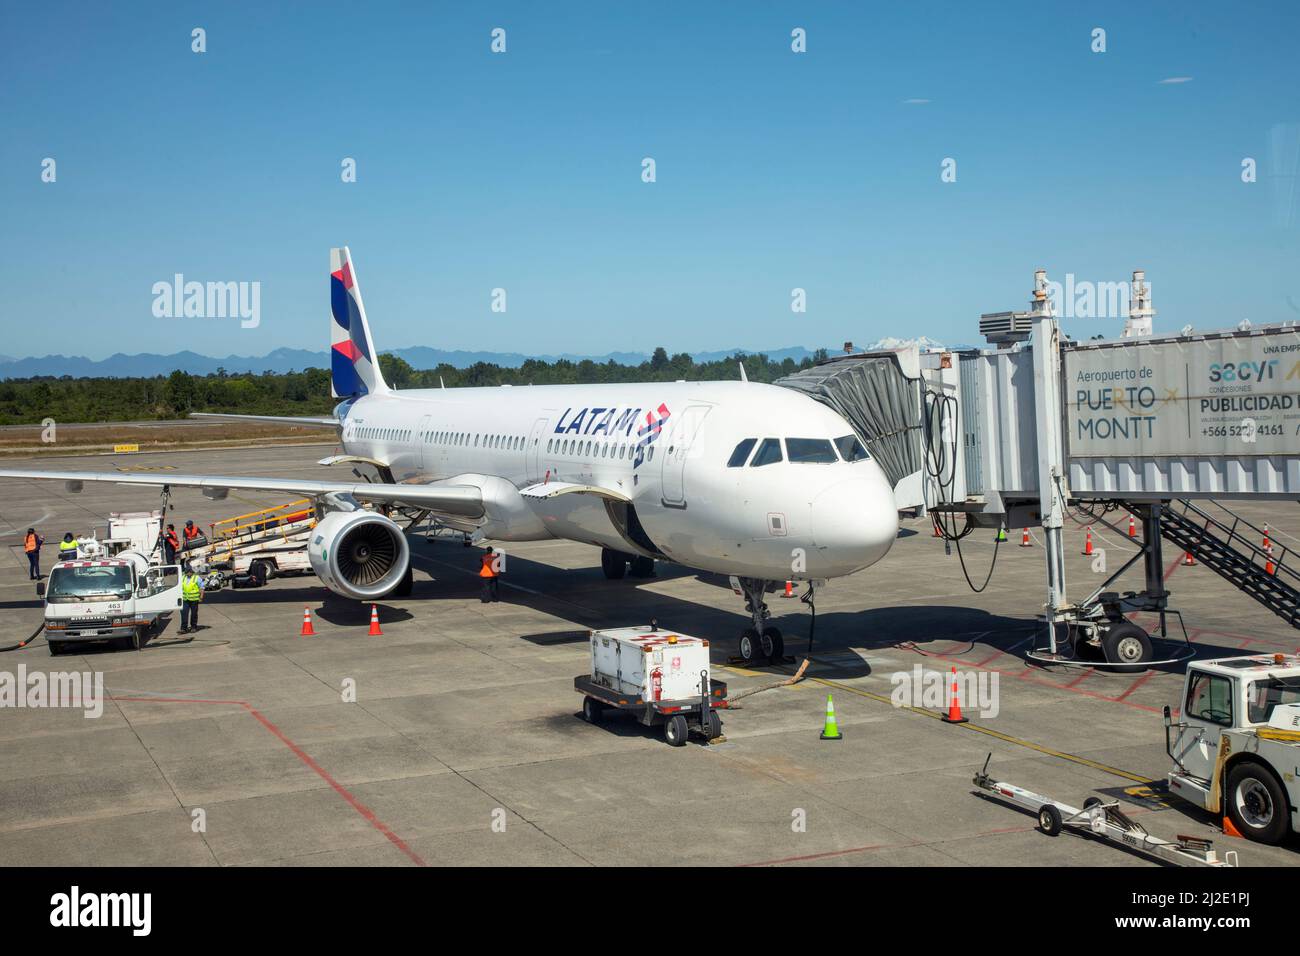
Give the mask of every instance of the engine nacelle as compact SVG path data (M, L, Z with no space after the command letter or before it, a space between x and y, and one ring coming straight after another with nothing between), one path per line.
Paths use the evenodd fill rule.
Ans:
M312 568L324 585L342 596L363 600L372 600L384 597L396 588L406 573L410 563L409 547L405 535L396 523L383 515L365 510L330 512L313 529L308 547L308 555Z

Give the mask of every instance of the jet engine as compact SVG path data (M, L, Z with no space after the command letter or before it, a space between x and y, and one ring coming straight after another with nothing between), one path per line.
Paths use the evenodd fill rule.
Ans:
M362 600L374 600L388 595L401 583L410 565L409 547L404 534L397 524L384 515L364 510L329 512L314 528L308 547L308 556L313 569L323 584L341 596Z

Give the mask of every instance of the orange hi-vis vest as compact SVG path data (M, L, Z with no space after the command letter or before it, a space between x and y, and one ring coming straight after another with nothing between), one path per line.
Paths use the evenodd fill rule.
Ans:
M496 558L496 554L486 554L482 556L482 564L479 576L483 578L494 578L498 576L494 566Z
M34 534L28 534L25 539L24 548L25 552L30 553L39 549L38 536Z

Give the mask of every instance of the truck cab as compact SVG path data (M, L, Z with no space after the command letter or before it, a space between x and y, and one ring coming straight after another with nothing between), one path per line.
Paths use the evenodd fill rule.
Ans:
M1244 837L1260 842L1279 843L1288 833L1300 831L1300 704L1300 656L1278 654L1207 660L1188 664L1177 723L1172 720L1170 706L1165 708L1166 746L1174 765L1167 776L1171 793L1213 813L1225 815Z
M123 647L140 648L163 619L181 605L180 567L176 566L151 566L146 558L137 552L126 551L111 559L63 561L53 565L48 580L38 583L37 594L45 599L45 634L51 654L56 655L74 644L92 642L111 642Z

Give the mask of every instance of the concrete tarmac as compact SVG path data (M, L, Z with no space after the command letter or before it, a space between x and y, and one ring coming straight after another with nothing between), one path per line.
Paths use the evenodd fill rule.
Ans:
M971 778L991 751L993 776L1079 806L1091 794L1119 796L1129 813L1157 836L1198 835L1239 852L1242 865L1295 865L1300 846L1269 847L1220 837L1215 821L1177 801L1143 796L1168 769L1160 707L1179 704L1182 666L1125 674L1025 664L1045 590L1042 545L1019 548L1019 532L999 547L992 583L976 595L925 521L909 521L884 562L818 591L814 645L807 605L772 594L769 604L793 657L811 659L808 681L750 696L724 717L725 742L670 748L658 732L622 718L595 727L582 721L571 678L588 670L586 630L651 621L711 640L715 672L735 693L780 679L794 669L728 666L748 617L725 580L662 564L655 579L605 581L596 548L556 541L509 545L501 604L478 601L479 551L451 537L413 538L415 592L378 605L384 636L367 636L369 607L328 595L311 577L275 579L262 589L220 591L203 602L197 639L183 643L174 620L141 652L94 648L52 659L42 641L0 656L0 669L100 671L111 696L98 720L71 709L0 709L0 865L584 865L588 864L1150 866L1152 861L1082 836L1044 836L1031 816L972 792ZM71 495L59 483L0 480L0 646L28 636L42 620L19 541L29 524L45 533L47 567L63 532L101 526L108 513L157 507L156 490L102 484ZM1297 650L1300 634L1205 568L1180 566L1169 552L1169 587L1200 657ZM60 459L59 467L320 477L321 448L289 447ZM997 714L967 707L968 725L943 724L936 708L900 709L890 702L894 674L973 670L997 696ZM178 488L170 521L206 523L284 500L242 493L220 503ZM1241 508L1256 523L1268 521L1281 545L1300 545L1300 509L1291 503ZM1133 548L1122 511L1093 525L1095 545L1115 568ZM1068 570L1071 595L1080 598L1101 580L1081 552L1084 529L1071 525ZM972 579L981 583L994 553L992 531L975 531L961 546ZM843 741L819 741L827 693L833 693ZM299 637L303 607L311 609L317 637ZM1120 588L1142 588L1138 570Z

